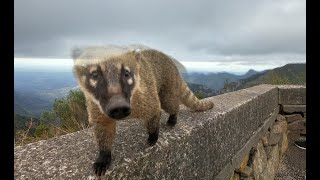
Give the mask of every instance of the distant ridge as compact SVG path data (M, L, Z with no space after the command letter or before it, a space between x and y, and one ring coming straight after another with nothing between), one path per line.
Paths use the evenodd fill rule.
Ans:
M236 75L228 72L210 73L205 73L207 74L201 73L196 73L196 72L183 75L184 79L189 83L196 84L201 84L206 86L214 90L219 90L223 88L226 81L228 82L232 82L236 81L240 79L246 78L252 76L252 75L260 73L260 72L250 69L248 72L242 75Z
M304 63L293 63L291 64L287 64L281 67L276 68L269 70L263 71L265 72L255 74L246 78L240 79L239 80L234 82L226 83L220 93L224 93L246 88L261 84L286 84L305 85L306 83L306 64Z

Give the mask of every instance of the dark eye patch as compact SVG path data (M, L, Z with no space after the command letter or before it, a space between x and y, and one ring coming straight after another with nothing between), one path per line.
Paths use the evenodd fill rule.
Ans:
M92 79L97 79L99 75L100 74L96 71L93 71L90 75Z

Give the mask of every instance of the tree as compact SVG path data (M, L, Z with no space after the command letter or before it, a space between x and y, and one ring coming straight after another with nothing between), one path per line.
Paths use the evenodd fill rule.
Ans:
M88 117L86 109L86 103L84 95L82 91L78 90L74 91L70 91L66 99L61 99L55 100L53 107L54 111L61 121L61 126L69 131L73 132L82 129L86 128L88 125Z
M40 124L53 124L57 126L61 125L60 124L60 121L58 117L54 111L46 111L42 113L40 119Z

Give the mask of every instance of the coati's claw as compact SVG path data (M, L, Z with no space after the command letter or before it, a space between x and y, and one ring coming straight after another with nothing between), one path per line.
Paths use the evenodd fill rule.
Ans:
M94 173L98 176L103 176L108 168L110 167L111 161L111 153L109 153L105 151L100 151L99 156L96 160L94 164L93 163L93 167Z

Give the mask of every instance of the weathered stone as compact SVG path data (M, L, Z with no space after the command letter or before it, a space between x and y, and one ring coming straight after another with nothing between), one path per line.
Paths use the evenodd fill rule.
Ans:
M284 116L280 114L278 114L276 121L282 121L286 120L285 116Z
M240 177L240 180L253 180L255 179L251 176L249 177Z
M288 113L295 113L302 112L306 112L306 105L282 105L282 108L283 112Z
M242 160L239 168L237 168L237 171L241 172L242 171L247 167L248 162L249 158L249 154L246 154L243 158Z
M235 154L231 160L231 163L227 163L223 169L224 170L220 171L218 175L213 178L216 179L225 179L225 177L231 176L235 168L239 167L239 166L242 160L242 157L249 152L249 159L248 166L252 167L252 157L255 152L255 150L253 150L253 146L256 149L258 143L262 136L267 132L269 128L267 127L271 127L274 122L279 111L279 108L276 108L266 120L262 124L251 137L247 141L245 145Z
M234 173L230 178L229 180L240 180L240 175L238 173Z
M284 154L285 152L288 148L288 140L287 133L282 133L282 136L278 144L279 144L280 155L280 159Z
M279 122L275 122L272 127L270 132L271 134L274 133L278 133L287 132L288 127L288 123L285 121L281 121Z
M289 115L285 115L285 118L288 123L289 123L299 120L303 120L303 116L302 118L301 114L293 114Z
M243 169L244 170L237 172L241 174L239 175L242 177L248 177L252 175L252 168L248 166L247 166Z
M271 154L271 152L273 148L273 146L267 146L263 148L265 148L266 156L267 154L267 159L269 159Z
M268 142L267 146L272 145L274 145L278 143L282 135L282 133L270 133L269 141Z
M257 146L256 152L255 153L253 157L253 161L252 166L253 170L253 174L255 178L256 179L257 179L261 178L261 174L262 174L264 168L266 167L267 159L266 153L262 144L262 142L259 142Z
M279 149L278 145L274 145L276 146L272 146L272 151L271 149L270 157L267 162L267 164L261 176L261 180L273 180L275 176L275 174L278 168L280 159L279 158Z
M300 120L302 121L295 121L291 123L288 124L288 129L292 131L304 131L302 130L306 129L306 121L304 120Z
M268 146L269 144L270 131L267 131L265 135L261 138L261 140L263 144L263 146Z
M305 105L306 103L306 88L305 86L291 85L280 85L282 86L278 86L279 90L279 104L288 105Z
M306 129L305 127L302 131L301 129L300 135L306 135Z

